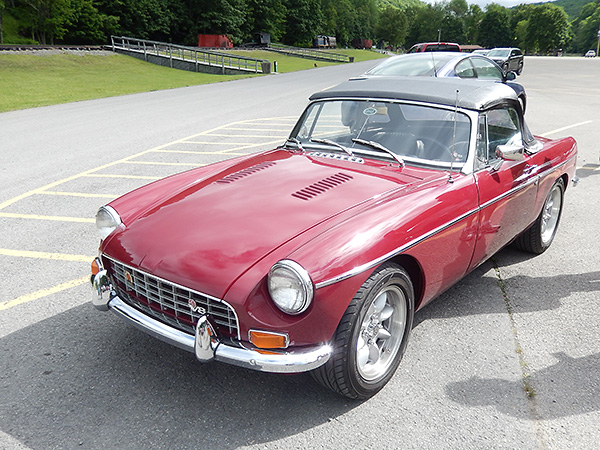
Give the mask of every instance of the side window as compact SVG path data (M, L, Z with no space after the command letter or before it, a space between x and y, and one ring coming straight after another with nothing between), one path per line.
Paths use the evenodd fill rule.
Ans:
M457 64L455 68L455 71L458 77L463 78L475 78L476 76L475 71L469 59L465 59Z
M486 115L482 113L479 117L478 127L477 142L476 152L477 158L477 165L480 167L484 167L489 163L490 157L488 151L487 126Z
M501 70L493 63L482 58L473 58L472 62L475 67L477 73L477 77L481 79L486 79L490 80L503 81L503 76Z
M498 145L523 145L520 120L516 110L512 108L500 108L487 111L488 151L490 155L496 155L496 149Z
M497 108L481 114L479 118L476 153L477 151L477 164L479 169L487 166L498 158L496 154L496 150L499 145L523 145L520 119L515 109L511 108Z

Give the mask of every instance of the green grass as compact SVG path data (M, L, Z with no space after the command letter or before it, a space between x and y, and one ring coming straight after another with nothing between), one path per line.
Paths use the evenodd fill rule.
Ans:
M44 56L27 54L0 54L0 111L6 111L93 99L217 82L239 78L249 77L244 75L234 76L226 76L196 73L168 68L144 62L131 57L116 54L107 56L62 54Z
M237 75L233 76L205 74L167 68L138 60L132 57L117 54L105 55L90 54L78 55L65 53L52 55L0 53L0 112L85 100L219 82L248 77L257 75ZM287 56L270 52L246 51L244 55L278 62L278 72L288 72L313 68L315 64L320 67L334 64ZM355 62L382 57L378 53L361 50L340 50L355 57Z

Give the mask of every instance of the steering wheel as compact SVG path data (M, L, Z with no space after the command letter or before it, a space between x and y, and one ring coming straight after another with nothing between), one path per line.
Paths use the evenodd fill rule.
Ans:
M420 158L435 161L439 161L450 162L454 157L454 161L463 161L467 156L462 154L463 150L468 150L468 141L458 141L449 146L445 143L439 141L433 138L427 137L421 137L417 139L417 156ZM459 150L462 152L458 154L454 151Z

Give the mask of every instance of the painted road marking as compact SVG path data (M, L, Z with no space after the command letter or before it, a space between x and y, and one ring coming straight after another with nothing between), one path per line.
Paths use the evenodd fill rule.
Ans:
M8 218L25 219L37 220L60 221L67 222L90 223L95 223L95 218L80 218L76 217L56 216L37 215L31 214L8 213L4 212L0 212L0 217Z
M89 284L90 276L87 276L73 280L48 288L39 290L32 293L21 296L15 299L0 303L0 311L4 310L41 298L87 283Z
M273 121L275 119L252 119L222 126L164 144L126 157L51 183L44 186L19 195L0 204L0 210L35 195L46 195L112 199L119 195L77 192L68 192L55 190L56 187L76 180L88 178L112 178L146 180L151 181L163 178L151 176L107 174L98 172L123 164L186 166L200 167L205 164L167 163L144 161L136 161L136 159L154 153L184 153L210 155L225 155L229 156L244 155L249 153L234 153L243 150L281 143L285 137L274 140L274 135L264 136L270 140L258 143L238 142L211 142L209 138L203 141L202 136L207 138L224 136L231 137L239 136L234 133L223 135L215 132L230 130L234 131L245 125L251 126L255 122ZM93 256L8 249L0 248L0 256L20 258L28 258L46 260L89 263L93 260ZM77 279L21 296L15 299L0 303L0 310L4 310L66 290L89 282L89 275ZM96 218L85 218L28 214L9 213L0 211L0 217L19 219L60 221L84 223L94 223ZM197 151L180 151L167 149L178 144L195 145L207 145L215 147L225 146L224 150L207 152ZM291 127L291 124L279 123L274 126ZM270 130L265 128L252 128L257 131L264 132ZM257 138L262 136L252 135L248 137ZM283 130L271 130L278 133ZM281 121L287 118L276 118ZM295 122L296 118L289 118Z
M32 251L15 250L0 248L0 255L7 256L40 259L44 259L77 262L86 262L90 263L94 258L93 256L83 255L67 254L55 253Z
M558 133L577 127L589 124L593 122L592 120L587 120L589 121L585 121L567 126L557 129L541 134L539 135L542 136L546 136Z

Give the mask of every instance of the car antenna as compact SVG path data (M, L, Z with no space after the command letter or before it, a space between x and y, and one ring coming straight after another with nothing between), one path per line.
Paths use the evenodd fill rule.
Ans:
M459 91L457 88L456 93L454 117L452 141L452 144L450 152L450 176L447 183L454 183L453 174L453 164L456 154L455 149L456 137L457 117L458 103L459 95Z

